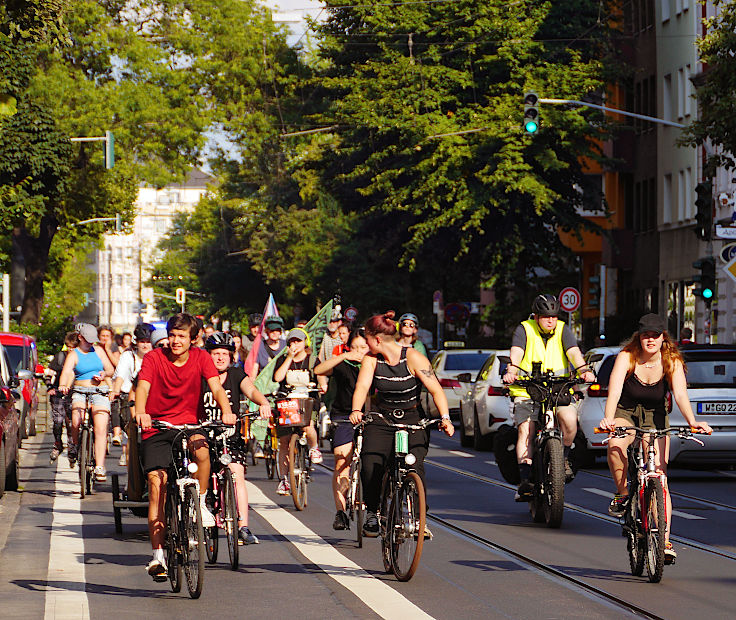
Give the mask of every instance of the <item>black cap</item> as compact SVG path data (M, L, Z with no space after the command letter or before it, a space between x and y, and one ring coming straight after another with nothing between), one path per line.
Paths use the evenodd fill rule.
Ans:
M666 329L665 321L657 314L650 313L641 317L638 328L639 333L653 332L659 334L663 333Z

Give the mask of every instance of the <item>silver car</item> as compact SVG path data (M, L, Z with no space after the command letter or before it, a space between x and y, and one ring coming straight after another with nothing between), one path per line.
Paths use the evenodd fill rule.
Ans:
M511 404L507 389L502 380L506 370L506 364L500 361L499 356L509 356L509 350L499 350L492 352L479 371L475 381L471 384L460 401L460 423L459 430L461 445L465 447L473 447L477 450L492 450L493 435L501 424L511 423Z
M681 347L687 370L688 395L695 416L706 421L715 430L711 436L699 436L705 445L701 447L693 442L672 438L669 459L671 463L716 463L731 464L736 462L736 348L728 345L702 345L692 344ZM609 378L619 347L602 347L593 349L586 354L586 359L595 352L604 353L606 357L595 365L598 376L597 382L588 387L579 410L579 425L586 438L589 459L605 454L604 435L594 435L593 430L603 417ZM670 423L671 427L685 427L686 423L676 403L668 394L668 399L671 403Z
M455 418L459 416L460 408L460 400L467 388L467 384L474 380L479 370L488 357L493 351L489 349L442 349L432 359L432 367L446 396L451 417ZM421 394L420 399L426 413L431 417L438 417L439 413L431 396L425 389ZM459 375L464 375L466 382L459 379Z

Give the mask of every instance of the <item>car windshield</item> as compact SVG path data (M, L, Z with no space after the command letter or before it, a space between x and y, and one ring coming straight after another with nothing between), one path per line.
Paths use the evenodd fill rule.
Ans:
M484 352L467 352L465 353L455 353L447 355L444 366L444 370L449 371L463 371L461 370L478 371L481 367L488 357L488 353Z
M10 362L11 367L10 369L13 374L17 374L19 370L24 369L23 358L23 347L14 345L5 345L5 350L7 351Z
M688 387L736 387L736 352L719 352L718 355L711 354L707 355L685 355L687 371L687 381Z

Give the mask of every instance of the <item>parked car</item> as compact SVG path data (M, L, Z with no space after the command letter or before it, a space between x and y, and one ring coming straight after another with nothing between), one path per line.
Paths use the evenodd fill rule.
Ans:
M726 463L733 464L736 460L736 347L729 345L707 345L689 344L681 347L687 370L688 395L693 411L697 418L704 419L714 430L713 435L699 437L706 445L702 447L692 442L673 438L670 447L670 463ZM586 358L596 352L604 353L604 359L597 364L598 380L589 387L579 410L579 422L586 439L590 457L605 454L605 444L601 443L605 435L594 435L593 430L602 420L610 375L619 347L601 347L587 352ZM686 423L676 403L672 402L670 421L671 427L687 427Z
M21 396L10 386L17 385L18 379L9 373L8 356L4 348L0 345L0 478L0 498L8 490L15 491L18 487L19 454L20 442L20 430L19 417L15 401ZM21 376L25 375L27 371L21 371ZM10 374L10 380L5 379Z
M467 388L467 384L473 381L479 370L492 351L487 349L444 349L437 352L432 361L432 367L446 396L451 417L455 418L459 417L460 410L459 406L460 400ZM421 394L420 399L426 413L431 417L438 417L439 413L430 394L424 389ZM459 380L457 376L470 373L470 379L466 382Z
M19 371L26 370L30 372L30 378L22 379L20 389L21 398L18 404L20 411L21 439L36 435L36 414L38 406L38 395L39 379L43 374L43 366L39 364L35 340L31 336L14 333L0 333L0 342L6 350L11 363L11 372L19 378Z
M493 443L493 435L503 423L510 423L511 415L511 405L507 387L502 383L502 378L506 371L506 364L500 361L499 356L509 356L509 350L499 350L491 353L480 369L474 382L471 383L460 401L460 421L459 430L461 445L465 447L472 447L477 450L491 450Z

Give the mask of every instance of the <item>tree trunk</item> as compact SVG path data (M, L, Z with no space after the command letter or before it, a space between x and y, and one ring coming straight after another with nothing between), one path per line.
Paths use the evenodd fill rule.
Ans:
M50 246L58 228L58 221L52 216L46 215L41 218L38 237L32 237L24 227L15 227L12 234L23 254L26 268L25 281L25 288L20 319L21 323L32 323L39 324L44 294L43 287L47 269Z

